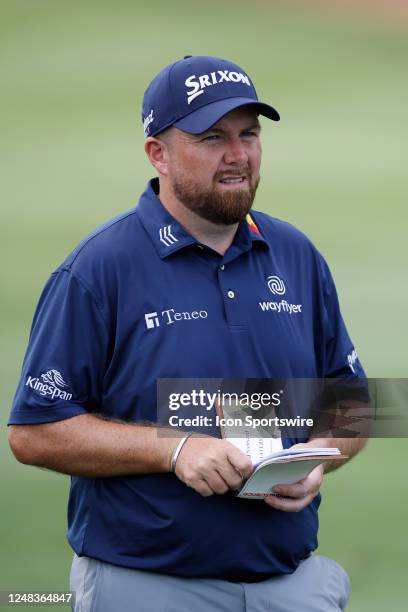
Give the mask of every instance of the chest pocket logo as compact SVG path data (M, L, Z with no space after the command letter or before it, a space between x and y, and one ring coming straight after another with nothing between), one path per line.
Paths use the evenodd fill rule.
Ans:
M281 279L277 276L269 276L268 279L268 286L270 290L273 294L280 295L284 295L286 291L286 288L284 283L282 279Z
M277 302L275 301L265 301L259 302L260 309L264 312L269 311L275 312L279 314L287 313L289 315L302 313L302 304L296 304L288 303L285 299ZM272 274L267 279L268 286L272 294L280 296L284 295L286 292L286 288L285 284L281 278Z

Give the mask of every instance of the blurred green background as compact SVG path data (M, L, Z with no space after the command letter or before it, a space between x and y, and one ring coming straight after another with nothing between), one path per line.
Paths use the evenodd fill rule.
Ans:
M152 172L144 156L140 113L141 97L148 82L162 66L187 54L209 54L227 57L242 65L254 79L260 96L277 107L283 116L280 125L264 121L263 139L264 153L262 179L255 207L294 223L309 235L328 260L337 283L344 317L370 377L406 377L408 373L407 344L407 158L408 49L407 28L402 21L373 19L368 13L326 12L307 4L210 0L202 4L183 1L90 1L0 0L1 143L1 348L1 369L0 512L0 589L66 590L71 552L64 539L68 478L16 463L8 450L5 427L36 302L48 275L91 228L135 204ZM373 440L365 451L346 467L326 478L321 514L320 553L334 557L348 570L354 587L349 612L406 611L408 532L406 528L408 440Z

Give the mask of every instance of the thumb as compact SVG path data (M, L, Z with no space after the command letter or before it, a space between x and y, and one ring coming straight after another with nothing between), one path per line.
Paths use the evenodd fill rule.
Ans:
M234 444L229 443L230 448L228 450L227 455L230 462L234 467L244 478L248 478L252 474L253 470L253 465L251 459L244 453L233 445Z

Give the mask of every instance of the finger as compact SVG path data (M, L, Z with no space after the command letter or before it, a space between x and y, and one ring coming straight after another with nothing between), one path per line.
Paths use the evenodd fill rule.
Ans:
M308 474L309 475L296 483L290 484L279 484L274 486L272 490L275 493L287 497L296 498L300 498L311 494L316 495L319 490L323 480L323 473L322 466L318 466Z
M241 451L229 443L230 448L228 450L227 455L229 461L235 469L237 471L245 478L249 478L253 471L253 465L251 459Z
M205 480L198 480L193 484L187 485L192 488L203 497L208 497L214 494L213 490L209 487Z
M314 492L302 482L298 482L290 485L288 484L281 484L273 486L272 491L273 493L289 498L303 498L310 494Z
M293 449L307 449L311 447L312 446L309 441L305 443L299 443L295 444L290 447L291 451Z
M241 487L244 477L240 472L238 472L236 468L227 460L223 465L219 467L217 471L226 483L231 490L237 490Z
M264 500L268 505L277 510L285 512L298 512L302 510L309 505L315 496L313 495L309 495L303 498L298 498L296 499L280 497L275 495L268 495Z
M205 480L210 489L215 493L219 495L225 494L229 489L227 482L223 479L219 473L215 471L213 471L206 475Z

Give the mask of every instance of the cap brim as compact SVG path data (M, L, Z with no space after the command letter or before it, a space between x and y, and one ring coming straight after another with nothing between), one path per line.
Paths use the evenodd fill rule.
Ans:
M177 128L188 133L195 134L199 134L206 131L226 114L235 109L244 106L250 105L254 108L256 112L272 120L276 121L280 121L280 115L272 106L255 100L251 98L234 97L213 102L201 107L173 124Z

